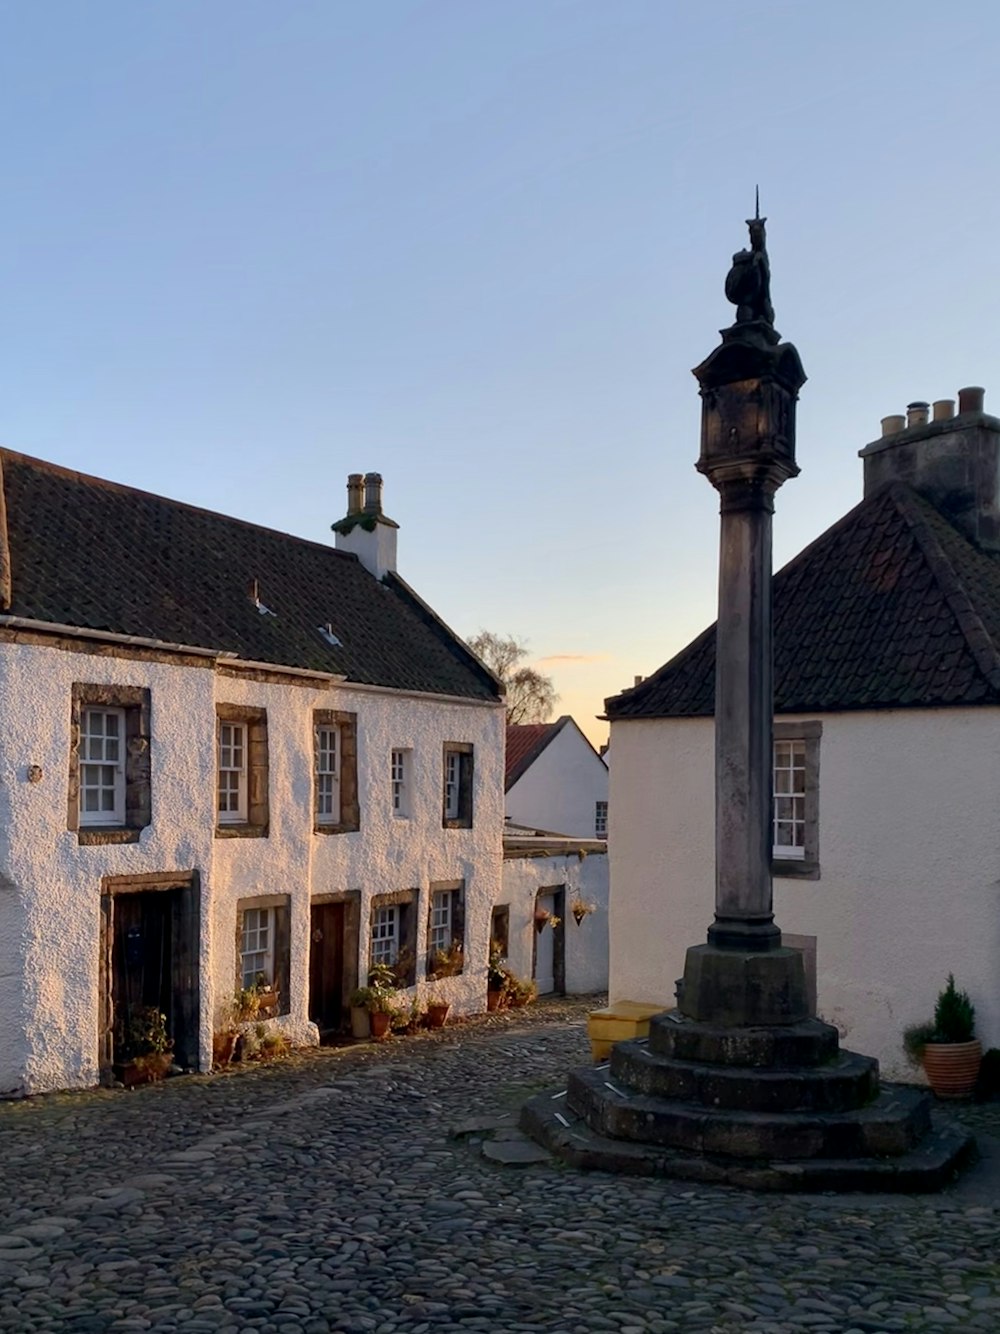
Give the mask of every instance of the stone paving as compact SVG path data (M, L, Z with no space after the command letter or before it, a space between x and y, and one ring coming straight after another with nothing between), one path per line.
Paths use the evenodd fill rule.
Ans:
M933 1197L758 1196L726 1189L575 1173L546 1161L513 1167L483 1156L483 1146L520 1142L502 1122L524 1099L588 1058L582 1022L591 999L541 1005L386 1044L300 1054L279 1066L171 1081L135 1092L99 1091L0 1105L3 1199L0 1205L0 1331L256 1331L286 1334L447 1334L458 1331L642 1334L763 1334L1000 1331L999 1104L964 1109L988 1156L955 1190ZM502 1129L486 1138L473 1128L496 1117Z

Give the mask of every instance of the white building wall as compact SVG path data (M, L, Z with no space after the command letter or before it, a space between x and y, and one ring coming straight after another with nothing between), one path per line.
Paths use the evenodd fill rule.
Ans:
M535 902L539 890L565 887L565 919L564 923L566 994L585 994L606 989L608 984L608 921L609 871L607 853L588 853L582 860L576 852L569 855L507 858L503 864L502 887L497 904L510 906L509 967L520 978L531 978ZM577 895L597 909L577 924L569 907Z
M198 870L201 888L201 1065L210 1066L213 1020L234 991L236 900L257 895L291 895L291 1011L281 1022L294 1041L315 1041L307 997L310 896L342 889L361 890L361 972L364 976L372 893L420 888L419 923L426 922L428 882L464 878L466 882L466 970L462 976L436 983L459 1013L483 1008L491 907L500 890L504 714L501 706L454 703L351 688L263 683L215 674L215 670L68 652L28 645L6 645L0 653L0 695L5 701L5 726L0 731L0 798L9 810L4 862L0 867L0 1000L10 971L10 940L19 927L24 1025L8 1023L0 1048L0 1090L31 1092L92 1085L98 1078L98 968L102 876ZM136 844L82 846L66 826L71 688L75 681L150 687L152 822ZM264 706L268 721L270 832L267 838L215 838L216 702ZM341 709L357 712L360 832L339 835L312 834L312 709ZM464 741L475 744L474 826L470 831L441 828L443 742ZM409 821L394 821L390 811L389 748L413 746L414 807ZM42 781L27 783L26 766L41 765ZM418 928L418 979L423 971L424 931Z
M595 837L595 807L598 800L608 801L608 769L575 724L570 721L549 743L521 777L507 792L505 810L510 822L575 837L591 839Z
M941 709L822 715L819 796L820 880L775 879L775 915L783 932L817 937L818 1008L824 1018L837 1025L847 1047L879 1058L885 1076L915 1078L900 1049L903 1028L932 1016L936 997L950 970L977 1007L977 1031L985 1047L1000 1045L1000 749L1000 709ZM671 1004L688 945L704 941L714 906L713 725L709 718L614 722L615 763L611 781L612 835L611 999L651 1000Z

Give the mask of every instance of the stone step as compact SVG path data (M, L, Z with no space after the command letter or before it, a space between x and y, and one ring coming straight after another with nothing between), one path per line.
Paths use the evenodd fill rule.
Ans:
M966 1130L947 1122L938 1123L913 1149L893 1157L855 1157L788 1161L779 1158L751 1161L692 1153L661 1146L613 1140L594 1131L566 1105L565 1090L555 1089L532 1098L522 1109L520 1127L562 1161L575 1168L647 1176L659 1176L701 1183L714 1183L761 1190L809 1192L884 1192L915 1193L937 1191L950 1184L974 1155L975 1141Z
M587 1068L570 1072L566 1104L600 1136L729 1157L790 1160L902 1154L913 1148L930 1127L930 1099L919 1090L897 1087L879 1094L867 1107L845 1113L772 1113L718 1109L641 1094L608 1077L611 1071Z
M828 1064L795 1070L767 1069L751 1071L737 1066L700 1064L659 1055L644 1040L616 1043L610 1055L611 1078L636 1092L714 1108L766 1112L797 1112L842 1113L865 1106L875 1098L879 1088L877 1060L843 1050Z
M733 1028L695 1022L675 1009L655 1016L650 1020L649 1049L661 1056L703 1064L784 1069L821 1065L835 1058L839 1044L839 1035L834 1027L820 1020L811 1019L787 1026Z

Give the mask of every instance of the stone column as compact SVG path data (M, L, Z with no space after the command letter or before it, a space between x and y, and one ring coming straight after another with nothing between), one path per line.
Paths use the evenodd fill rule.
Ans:
M722 333L722 344L695 370L703 402L701 455L697 466L719 491L721 504L719 603L716 652L716 917L708 932L708 944L688 951L681 1005L682 1012L701 1021L736 1025L796 1022L807 1014L804 974L800 953L784 948L772 913L771 845L773 699L771 604L771 530L775 491L799 471L795 461L795 405L805 374L794 346L782 342L773 325L763 218L750 221L751 249L736 255L725 289L738 308L736 324Z

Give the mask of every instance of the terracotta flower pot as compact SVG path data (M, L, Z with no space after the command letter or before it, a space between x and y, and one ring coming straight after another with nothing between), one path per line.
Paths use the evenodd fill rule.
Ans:
M488 989L487 996L487 1012L493 1012L502 1008L504 993L502 990L496 990Z
M927 1043L923 1051L922 1063L932 1090L938 1098L962 1098L971 1096L975 1088L982 1058L981 1042L975 1039L964 1043Z
M217 1067L227 1066L231 1063L239 1033L235 1030L221 1031L213 1035L213 1065Z
M427 1011L427 1024L430 1029L439 1029L444 1027L450 1007L448 1003L442 1004L429 1004Z
M391 1016L387 1013L379 1012L375 1012L370 1014L371 1033L372 1037L378 1040L384 1039L388 1033L390 1028Z
M160 1080L165 1077L173 1063L173 1053L168 1051L164 1053L148 1053L137 1057L130 1061L115 1065L114 1071L121 1083L127 1088Z

